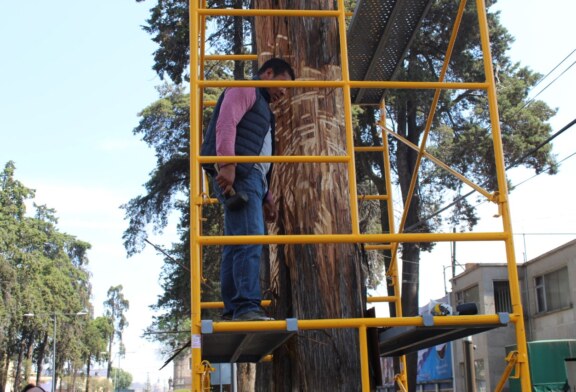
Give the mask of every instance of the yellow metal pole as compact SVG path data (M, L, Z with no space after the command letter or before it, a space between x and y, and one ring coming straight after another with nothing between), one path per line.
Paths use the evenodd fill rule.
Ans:
M441 89L436 89L434 96L427 119L419 150L414 167L408 192L400 225L400 231L404 231L404 228L415 189L417 181L417 176L432 124L435 114L441 91ZM439 77L439 82L442 83L446 74L461 21L465 6L466 0L462 0L460 3L457 15L454 24L444 61Z
M242 16L246 17L253 16L265 16L288 17L339 17L339 11L308 10L290 10L260 9L234 9L228 8L226 9L209 9L199 10L200 15L219 16Z
M387 136L386 117L386 111L385 102L381 100L380 107L380 126L382 135L383 157L386 193L388 197L387 202L389 233L395 233L395 226L394 217L391 175L390 152L389 144ZM397 265L395 262L398 243L392 244L391 253L392 259L389 265L389 271L387 271L387 275L391 277L394 290L394 296L398 299L395 303L396 311L396 316L402 316L401 302L399 301L400 297Z
M198 15L200 29L199 34L199 53L200 57L199 64L199 79L202 80L205 78L204 73L205 68L204 64L205 60L205 41L206 17ZM202 142L203 117L204 103L204 89L199 92L199 115L197 116L198 126L197 139L196 143L199 147ZM200 177L199 192L205 194L209 194L208 179L200 172ZM202 235L202 222L204 221L203 212L204 199L199 209L198 232ZM203 272L203 264L201 260L203 260L203 249L199 245L198 258L200 261L200 277L201 281L205 280ZM206 0L202 0L201 7L206 9ZM200 297L202 294L202 290L200 285Z
M486 8L484 0L476 0L480 31L480 35L483 54L485 78L488 84L487 91L494 148L494 155L496 168L503 225L504 232L508 234L505 242L510 289L513 313L517 316L516 321L516 334L521 386L523 392L532 391L527 350L525 328L520 293L519 283L512 232L511 218L508 200L508 191L505 173L504 155L498 110L496 89L491 56Z
M198 0L192 0L190 4L189 16L190 32L190 110L191 115L190 134L190 173L191 177L190 192L190 203L191 225L190 229L191 245L190 253L191 261L191 343L192 365L192 390L200 392L202 385L202 365L201 335L200 322L201 318L200 293L201 272L200 245L199 241L200 233L200 210L201 206L198 202L196 195L200 193L200 167L197 159L199 155L199 147L197 141L199 137L198 121L195 117L201 110L199 103L198 73L199 69L198 56L198 41L199 37L198 26Z
M224 308L224 303L222 302L202 302L201 304L201 308L204 309L219 309ZM262 300L261 302L261 306L263 307L267 307L271 305L271 300Z
M256 244L308 244L331 243L357 243L430 242L465 241L503 241L509 237L507 233L493 232L484 232L482 233L471 232L467 233L403 233L381 234L326 234L304 235L249 235L243 236L201 236L197 239L201 245L233 245Z
M500 392L503 390L504 386L510 375L517 363L517 358L518 352L516 351L511 351L506 358L506 360L508 363L497 385L494 390L494 392Z
M231 60L248 61L257 60L258 56L257 55L245 54L231 54L229 55L205 55L204 58L207 61L214 61Z
M436 90L427 120L425 129L420 146L419 153L416 160L404 208L399 227L399 231L402 232L408 215L408 212L416 185L417 175L425 148L427 140L431 127L432 121L434 117L441 90L441 85L446 85L443 81L448 67L457 34L464 10L465 0L462 0L459 7L458 13L456 18L444 61L439 78L439 86ZM401 377L399 377L399 382L403 382L405 387L408 389L406 373L406 359L403 355L401 359L403 366ZM397 252L398 242L394 246L394 252L391 265L397 272ZM400 309L401 316L401 302L397 300L397 309ZM383 134L387 133L383 129ZM421 82L415 84L421 85Z
M371 89L369 88L384 89L442 89L465 90L485 90L489 86L484 82L430 82L398 81L349 81L349 82L334 80L299 80L291 81L269 80L260 80L256 81L250 80L206 80L198 82L200 87L264 87L279 87L322 88L344 88L348 83L351 88Z
M379 318L355 318L333 319L319 319L297 320L297 326L299 330L336 329L359 328L363 326L367 328L408 326L424 326L423 318L419 316L413 316L409 317ZM233 321L213 322L212 327L214 333L222 332L245 331L286 331L288 325L286 320L277 320L273 321ZM499 315L493 314L489 315L451 316L437 316L433 317L434 327L460 326L473 325L499 325L501 322ZM511 314L510 321L515 321Z
M373 297L368 297L367 300L368 303L385 302L393 302L397 300L399 298L395 296L371 296Z
M365 325L359 326L359 330L360 357L361 367L361 373L362 391L370 392L369 364L368 357L367 332L367 329Z
M460 173L453 169L437 158L423 150L423 156L429 159L437 165L447 171L458 179L472 188L476 191L484 196L491 201L494 199L494 195L489 192L471 181ZM387 133L399 140L407 146L414 150L419 151L419 147L415 145L405 138L397 133L389 130L387 130Z
M359 234L358 201L356 197L357 191L354 144L352 118L350 79L346 34L346 18L344 0L338 0L338 24L341 59L342 79L344 83L343 90L346 143L346 150L349 161L347 168L348 173L349 195L351 216L352 234Z
M387 200L389 196L385 195L360 195L360 194L356 197L360 200Z
M348 176L348 187L350 204L351 222L351 229L353 234L359 234L360 230L359 225L356 174L354 144L351 103L351 98L349 66L347 49L346 30L346 17L344 1L338 0L338 22L341 59L342 78L345 83L343 90L344 109L346 140L346 151L350 161L347 166ZM368 359L367 332L366 326L362 324L359 328L360 359L362 390L368 392L370 391L369 367Z
M380 104L380 125L382 137L384 169L386 192L388 196L387 204L389 229L390 233L395 233L395 226L393 210L392 187L391 176L390 152L387 134L386 119L386 109L384 99ZM391 277L392 282L395 314L396 317L402 317L403 313L402 309L400 288L397 258L397 254L398 242L392 244L391 253L391 259L388 270L386 272L387 276ZM406 371L407 365L406 360L406 356L402 355L399 359L401 369L401 373L398 382L404 389L407 389L407 378Z
M382 152L384 151L384 147L382 146L359 146L355 147L355 149L356 152Z
M200 163L224 163L228 162L243 163L271 162L276 163L280 162L287 163L299 163L303 162L314 163L347 163L350 161L350 157L346 156L231 156L203 156L198 158Z

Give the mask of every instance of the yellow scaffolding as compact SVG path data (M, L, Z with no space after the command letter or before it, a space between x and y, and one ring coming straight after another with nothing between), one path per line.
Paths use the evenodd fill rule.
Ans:
M421 326L430 323L437 326L487 325L502 322L498 315L434 317L427 321L421 317L403 317L400 298L396 252L399 244L403 242L492 241L503 241L506 249L512 308L509 318L516 328L517 351L514 355L515 375L520 378L522 391L526 392L531 390L523 315L514 250L495 86L490 49L485 0L476 0L476 4L486 80L482 82L467 83L445 82L444 78L456 39L466 0L461 0L445 59L438 81L430 82L380 80L376 81L362 81L350 80L346 34L346 13L343 0L337 0L338 10L287 10L207 9L205 0L192 0L189 7L190 43L190 109L191 117L190 136L191 290L192 309L191 313L192 391L200 391L206 388L206 379L210 366L202 358L202 330L201 309L220 307L221 303L201 302L202 246L233 244L276 244L363 243L369 249L386 249L392 252L392 261L387 273L394 291L392 296L368 298L368 302L394 302L397 317L311 320L295 320L298 329L353 328L359 331L362 391L370 391L368 357L367 328L403 326ZM352 220L352 233L346 234L313 235L223 236L203 236L201 232L202 205L215 202L204 194L201 164L215 162L309 162L344 163L348 165L350 199ZM340 156L208 157L199 155L202 133L202 109L215 103L203 100L203 90L207 87L229 87L233 86L327 88L342 88L344 98L344 114L346 129L346 155ZM468 233L403 233L407 210L415 188L416 175L412 176L410 190L398 230L395 230L393 216L389 213L390 234L360 234L358 220L358 200L384 200L388 206L388 211L392 212L392 195L357 195L354 161L354 153L379 151L383 153L387 193L391 190L388 134L419 152L414 174L418 171L422 157L428 158L498 205L503 224L502 232ZM338 20L341 53L342 81L230 81L204 80L204 62L214 60L256 60L255 55L206 55L204 45L207 16L241 16L334 17ZM425 147L440 94L443 89L474 89L487 91L498 185L499 192L493 194L485 190L427 153ZM381 118L379 125L383 132L383 147L353 147L351 88L360 89L434 89L435 93L420 146L415 146L387 128L385 118ZM241 331L286 331L292 322L280 320L257 322L215 322L210 324L211 333ZM402 373L396 377L400 389L407 390L405 358L403 357ZM385 113L383 101L381 107L382 117ZM501 383L510 372L508 369Z

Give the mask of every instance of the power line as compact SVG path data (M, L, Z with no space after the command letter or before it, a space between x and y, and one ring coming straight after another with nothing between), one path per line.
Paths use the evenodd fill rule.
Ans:
M520 110L521 110L527 106L532 102L543 92L561 77L573 66L576 64L576 61L575 61L559 75L553 80L545 87L541 90L524 105Z
M544 76L538 80L534 86L532 86L532 90L533 89L536 87L549 76L565 61L574 53L576 52L576 48L575 48L562 60L551 70Z
M549 167L548 169L542 171L542 172L534 174L534 175L524 180L519 183L513 185L513 187L517 187L540 175L541 174L548 172L553 168ZM576 152L574 152L558 162L559 165L568 159L576 155Z
M525 159L533 154L545 145L551 142L555 138L560 135L573 126L576 122L576 118L567 124L558 131L553 135L521 157L509 164L504 170L508 170L522 163ZM473 190L457 198L452 202L444 207L418 221L418 222L410 226L403 231L410 232L410 230L417 228L421 224L447 210L461 201L467 198L471 195L477 191Z
M515 188L539 176L540 175L550 171L552 169L551 167L547 168L547 169L535 174L532 176L520 182L520 183L514 184L510 187ZM566 157L557 163L560 164L564 162L570 158L576 155L576 151ZM475 205L474 207L477 207L487 202L487 200L483 200Z
M188 272L190 272L189 268L179 261L174 258L159 246L149 241L148 239L144 238L145 243L146 242L156 249L156 250L160 252L166 257L175 263Z
M576 62L574 62L567 68L557 77L545 87L541 90L533 97L526 102L518 111L518 113L523 109L530 105L530 104L534 102L535 98L543 92L555 82L569 70ZM538 80L534 86L532 86L531 90L534 90L536 86L538 86L542 82L549 76L561 65L570 57L571 57L574 52L576 52L576 48L575 48L551 70L543 77Z

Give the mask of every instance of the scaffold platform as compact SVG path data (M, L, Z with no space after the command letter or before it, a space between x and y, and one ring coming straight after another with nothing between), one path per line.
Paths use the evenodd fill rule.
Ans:
M379 355L383 357L392 357L399 356L469 336L506 326L510 320L508 313L499 313L499 322L470 325L449 326L445 325L436 325L430 324L425 318L424 323L430 325L418 326L404 326L381 329L379 333Z
M406 53L421 22L433 1L429 0L405 0L401 1L391 0L377 1L359 0L347 32L347 41L350 76L351 80L366 81L392 81L403 58ZM352 103L357 104L379 104L386 90L380 89L351 89Z
M297 328L297 323L296 319L287 319L287 331L268 330L264 331L241 331L212 333L212 320L202 320L202 337L203 359L207 360L212 363L244 363L249 362L256 363L260 361L296 334Z

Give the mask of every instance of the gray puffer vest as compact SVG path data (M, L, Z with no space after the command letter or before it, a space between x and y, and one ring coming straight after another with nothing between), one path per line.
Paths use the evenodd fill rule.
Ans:
M272 154L274 154L275 148L275 121L274 116L269 107L270 96L265 88L256 88L256 100L253 106L243 117L237 126L237 130L235 146L235 154L241 156L259 156L263 145L265 136L270 128L272 137ZM226 90L219 97L210 122L206 131L200 153L201 156L216 156L216 125L220 112L221 106ZM239 163L236 167L236 175L240 177L246 176L250 171L255 163ZM214 163L206 163L202 166L209 174L215 175ZM271 167L267 175L269 184L270 179Z

